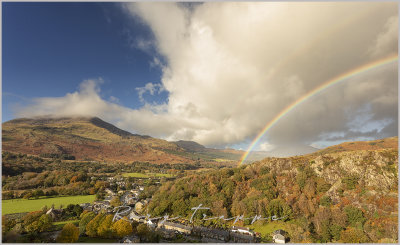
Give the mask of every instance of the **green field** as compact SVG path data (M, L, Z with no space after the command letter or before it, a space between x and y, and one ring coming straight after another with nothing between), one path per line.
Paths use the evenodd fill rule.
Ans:
M2 200L2 215L7 214L20 213L41 210L46 204L49 209L53 205L57 208L62 204L65 208L69 204L92 203L95 199L95 195L82 195L80 196L69 196L63 197L45 198L33 200L22 199L18 199Z
M146 174L140 173L124 173L123 176L125 177L129 177L142 178L146 178L150 177Z
M174 176L172 174L156 173L139 173L135 172L133 173L124 173L123 176L126 177L144 178L155 177L165 177L170 178Z
M147 175L157 177L163 177L170 178L175 176L171 174L159 173L150 173Z
M256 222L252 225L249 227L252 229L257 232L258 232L262 235L266 235L270 234L276 230L281 229L286 230L285 226L285 222L281 221L271 221L264 224L261 224L261 222Z

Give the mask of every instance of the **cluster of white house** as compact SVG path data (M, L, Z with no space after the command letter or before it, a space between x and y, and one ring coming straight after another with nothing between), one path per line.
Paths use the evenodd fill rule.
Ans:
M174 238L179 233L188 236L195 236L205 242L225 242L248 243L255 243L260 241L260 234L244 227L234 226L229 230L224 230L220 229L189 225L176 222L165 221L161 218L157 220L153 219L148 219L144 216L139 215L138 212L142 212L144 207L149 201L149 199L138 201L131 205L132 209L127 213L120 215L125 217L130 221L147 224L148 227L161 233L164 238ZM115 210L109 204L105 204L104 201L95 201L90 209L90 204L85 204L81 205L85 209L89 209L96 212L100 211L102 209L109 213L115 213ZM272 242L277 243L286 243L287 239L287 235L285 231L281 230L278 230L273 233L273 238ZM138 237L132 236L123 240L128 243L134 242L138 242Z
M151 228L158 231L162 234L164 238L172 238L178 233L183 234L189 236L195 236L200 238L204 241L211 242L225 242L248 243L255 243L260 241L260 234L248 228L244 227L234 226L229 230L218 229L184 224L176 222L166 221L160 219L156 221L151 219L146 219L146 216L141 216L134 211L131 211L127 217L129 220L147 224ZM286 236L286 232L282 230L276 230L273 235L273 242L278 243L285 243L287 239Z
M106 187L105 191L107 195L104 200L100 201L94 201L93 204L87 203L79 204L85 210L93 211L97 213L98 212L103 211L107 213L114 213L114 207L112 207L110 203L113 198L117 196L119 197L122 204L127 205L133 207L136 212L142 212L144 207L151 199L148 198L144 200L139 200L140 193L143 189L143 187L138 187L140 188L128 191L119 191L118 194L107 188Z
M118 194L109 189L104 189L108 196L102 201L97 201L93 202L93 205L89 203L80 204L83 209L96 212L116 213L115 208L110 205L111 200L116 196L120 196L120 200L125 206L129 206L129 212L120 215L125 217L130 221L147 224L150 228L159 232L165 238L173 238L178 234L200 238L203 242L225 242L248 243L255 243L260 241L260 234L244 227L234 226L229 230L227 230L190 225L176 222L166 221L161 218L157 220L153 219L147 219L146 216L141 216L137 213L141 213L144 211L144 207L149 203L151 199L139 200L140 192L145 189L141 186L137 186L137 189L126 191L120 191ZM273 233L273 242L278 243L286 243L287 239L286 231L278 230ZM141 242L140 241L137 236L132 235L124 238L122 242L129 243ZM113 181L113 177L109 177L109 181ZM55 213L55 210L51 211Z

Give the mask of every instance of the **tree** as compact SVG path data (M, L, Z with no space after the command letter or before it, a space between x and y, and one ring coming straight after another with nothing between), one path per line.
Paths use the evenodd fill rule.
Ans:
M75 216L79 217L83 210L83 209L79 204L73 205L75 204L69 204L66 209L66 212L67 216Z
M284 221L291 219L293 213L291 207L285 203L286 202L281 199L274 199L268 204L268 208L267 209L270 216L275 216L275 217L283 220Z
M110 202L110 206L111 205L115 207L123 205L122 204L119 197L118 196L114 196Z
M26 231L30 233L36 233L43 232L49 230L52 226L52 220L50 216L46 214L43 214L36 220L31 223L25 227Z
M121 219L119 220L113 224L112 229L115 230L116 233L118 237L123 237L128 235L132 233L133 231L132 225L126 220L125 219Z
M97 234L97 230L99 226L101 221L105 218L105 215L100 213L90 221L86 226L86 235L87 235L91 237L95 237L99 234Z
M4 236L6 232L10 231L15 225L16 223L15 219L8 218L8 217L3 215L2 218L2 232L3 236Z
M145 224L139 224L137 227L137 233L138 235L143 237L147 236L148 232L149 234L149 229L147 225Z
M32 196L36 198L35 199L39 198L40 197L45 195L46 194L42 191L44 190L38 189L40 190L36 190L32 192Z
M79 223L79 228L80 234L84 234L85 233L87 224L97 215L93 212L87 212L89 213L84 214L81 219Z
M73 209L73 211L75 214L75 216L79 217L83 211L83 208L78 204L76 204Z
M29 192L26 192L23 196L24 199L28 199L32 197L32 192L28 191Z
M336 241L338 241L340 238L341 231L344 230L342 229L344 228L339 225L335 224L331 224L329 228L330 234L331 234L333 239Z
M79 230L75 225L71 223L67 223L63 228L61 232L57 238L56 239L57 242L60 243L72 243L76 242L79 238Z
M100 189L96 194L96 200L100 200L104 199L104 194Z
M326 206L326 207L331 205L332 203L332 201L330 197L328 196L323 196L320 201L320 205L325 206Z
M346 243L364 243L369 242L369 240L368 238L362 230L356 228L350 227L345 230L342 231L340 236L341 238L341 242Z
M43 214L39 219L40 226L39 228L39 232L41 232L48 231L52 226L52 219L49 215L45 214Z
M44 214L43 213L42 211L34 211L32 212L31 212L26 215L22 218L23 224L25 226L29 225L30 224L39 219L40 216Z
M111 238L114 237L114 233L112 229L113 221L113 215L107 215L100 223L98 228L97 230L97 234L101 237L107 238Z
M349 205L343 209L347 216L347 218L349 225L354 227L359 226L361 225L360 229L364 223L365 223L366 219L364 216L363 212L359 209L353 206Z

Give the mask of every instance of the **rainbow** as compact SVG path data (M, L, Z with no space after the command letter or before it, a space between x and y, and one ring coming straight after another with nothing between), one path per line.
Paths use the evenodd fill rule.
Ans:
M348 71L333 78L323 83L319 86L310 91L289 105L273 118L254 139L250 145L247 150L242 156L239 165L243 164L249 154L257 144L264 134L272 127L283 117L295 108L301 104L309 98L321 92L322 91L342 82L350 78L371 70L385 65L394 62L398 60L398 56L399 55L395 54L363 65L352 70Z

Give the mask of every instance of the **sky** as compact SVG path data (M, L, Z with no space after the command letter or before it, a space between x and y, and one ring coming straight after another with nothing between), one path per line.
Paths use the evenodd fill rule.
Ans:
M396 2L322 3L291 2L287 3L257 2L211 2L191 4L170 3L18 3L2 2L3 23L2 30L2 122L20 117L49 116L97 116L125 130L168 140L192 140L209 147L245 149L264 127L289 105L308 92L334 77L361 66L398 53L398 7ZM309 145L320 148L346 141L376 139L398 135L398 63L390 64L359 74L308 99L278 121L261 139L255 150L271 150L289 146L295 150Z

